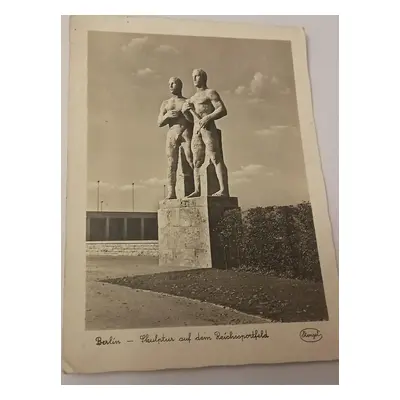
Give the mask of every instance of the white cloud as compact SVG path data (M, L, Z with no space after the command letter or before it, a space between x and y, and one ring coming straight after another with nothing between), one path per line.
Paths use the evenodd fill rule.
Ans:
M145 37L137 38L133 38L127 45L123 45L121 48L124 52L132 50L141 50L148 41L148 37L146 35Z
M291 93L291 89L287 87L287 88L284 89L279 92L284 95L289 95Z
M232 178L229 183L232 185L235 185L245 183L251 182L251 180L249 178L245 177L232 177Z
M88 182L87 186L89 190L97 190L98 186L100 190L111 190L116 188L117 187L113 184L106 182L100 181L99 183L97 182Z
M174 54L178 54L180 53L179 50L172 46L168 45L159 45L155 50L155 52L161 53Z
M239 178L240 177L246 177L254 175L264 168L264 166L256 164L252 164L245 166L241 166L241 169L237 171L232 172L232 176Z
M161 179L154 177L143 181L142 179L141 183L144 185L149 186L158 186L163 185L167 183L167 180L165 179Z
M118 191L123 192L130 192L132 189L132 183L122 184L123 185L113 184L108 182L100 181L99 188L101 193L102 192ZM150 187L154 187L161 186L167 183L167 179L161 179L154 177L145 180L141 180L138 182L134 182L134 189L144 189ZM87 186L88 190L93 191L97 191L98 184L95 180L95 182L88 182Z
M164 44L157 46L151 45L148 36L143 37L130 39L129 43L121 45L121 50L126 53L139 52L145 48L154 50L156 53L165 54L178 54L180 53L178 49L170 45Z
M107 182L100 181L99 186L99 188L100 192L109 191L131 191L132 189L132 184L118 185ZM97 190L98 184L97 182L88 182L87 186L89 190ZM135 183L135 189L140 189L145 187L145 186L138 184Z
M256 104L265 103L266 101L267 100L257 97L250 97L252 98L247 99L247 103L252 104Z
M242 95L248 97L246 101L250 104L258 104L266 102L264 98L267 91L283 95L287 95L291 94L291 89L287 87L283 87L280 80L277 76L273 75L271 78L267 75L260 72L256 72L248 85L241 85L237 87L234 91L235 94L240 96Z
M265 100L259 98L259 96L268 82L268 77L260 72L256 72L248 85L241 85L236 88L234 92L238 95L244 95L251 96L248 103L259 103Z
M155 71L148 67L147 68L141 69L135 72L133 72L133 75L139 77L146 77L153 76L155 75Z
M275 125L271 126L271 128L279 131L284 130L288 130L286 129L291 128L291 126L283 125Z
M256 72L251 82L250 83L250 93L256 95L260 93L265 85L267 81L267 76L264 75L260 72Z
M118 188L122 191L131 191L132 189L132 184L125 184L127 185L123 185ZM146 186L142 185L135 183L134 185L134 189L141 189L145 187Z
M252 179L257 178L264 176L271 176L274 174L272 171L268 171L265 166L257 164L251 164L246 166L241 166L240 170L235 171L231 173L231 178L230 183L234 185L239 184L250 182Z
M265 128L267 129L256 130L255 133L256 135L261 136L267 136L272 135L276 132L269 128Z
M254 133L259 136L267 136L289 132L293 132L297 129L295 127L283 125L275 125L264 129L256 130Z
M128 191L132 190L132 184L125 184L127 185L122 185L120 188L121 191Z
M277 85L278 83L279 85L279 79L275 76L273 76L271 80L271 84Z
M235 89L235 93L239 95L245 92L246 88L245 86L240 86Z

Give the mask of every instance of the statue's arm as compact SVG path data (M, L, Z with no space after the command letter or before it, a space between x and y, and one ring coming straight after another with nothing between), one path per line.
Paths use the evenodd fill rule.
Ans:
M190 105L190 102L186 100L182 107L182 113L184 116L190 123L194 123L194 116L193 111Z
M217 120L227 115L227 110L225 105L217 91L213 90L210 90L209 95L210 100L213 105L214 109L212 113L208 115L208 119L211 120Z
M166 102L164 101L161 105L159 114L157 122L158 122L158 126L161 127L165 126L169 117L169 116L166 109Z
M186 111L182 112L182 113L187 120L191 123L194 123L194 119L193 115L191 111Z

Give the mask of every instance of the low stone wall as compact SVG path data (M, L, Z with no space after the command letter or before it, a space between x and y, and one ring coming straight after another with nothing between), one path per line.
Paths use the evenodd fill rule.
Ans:
M158 257L159 252L158 249L158 241L147 241L141 240L139 241L109 241L105 242L87 241L86 244L86 254L89 256L151 256Z

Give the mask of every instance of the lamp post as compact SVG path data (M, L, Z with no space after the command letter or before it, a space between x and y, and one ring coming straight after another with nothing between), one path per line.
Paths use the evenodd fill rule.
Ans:
M103 202L104 202L102 199L100 207L100 211L103 211Z
M100 200L100 182L98 179L97 184L97 211L99 211L100 202L99 198Z
M132 183L132 212L134 212L134 183Z

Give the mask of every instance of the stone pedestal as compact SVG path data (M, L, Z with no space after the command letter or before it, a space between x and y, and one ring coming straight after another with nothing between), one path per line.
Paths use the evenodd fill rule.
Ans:
M186 266L190 268L225 268L225 259L226 255L214 230L219 220L227 210L239 208L237 197L218 197L202 196L197 198L164 200L159 203L158 218L159 256L159 264L169 266Z

